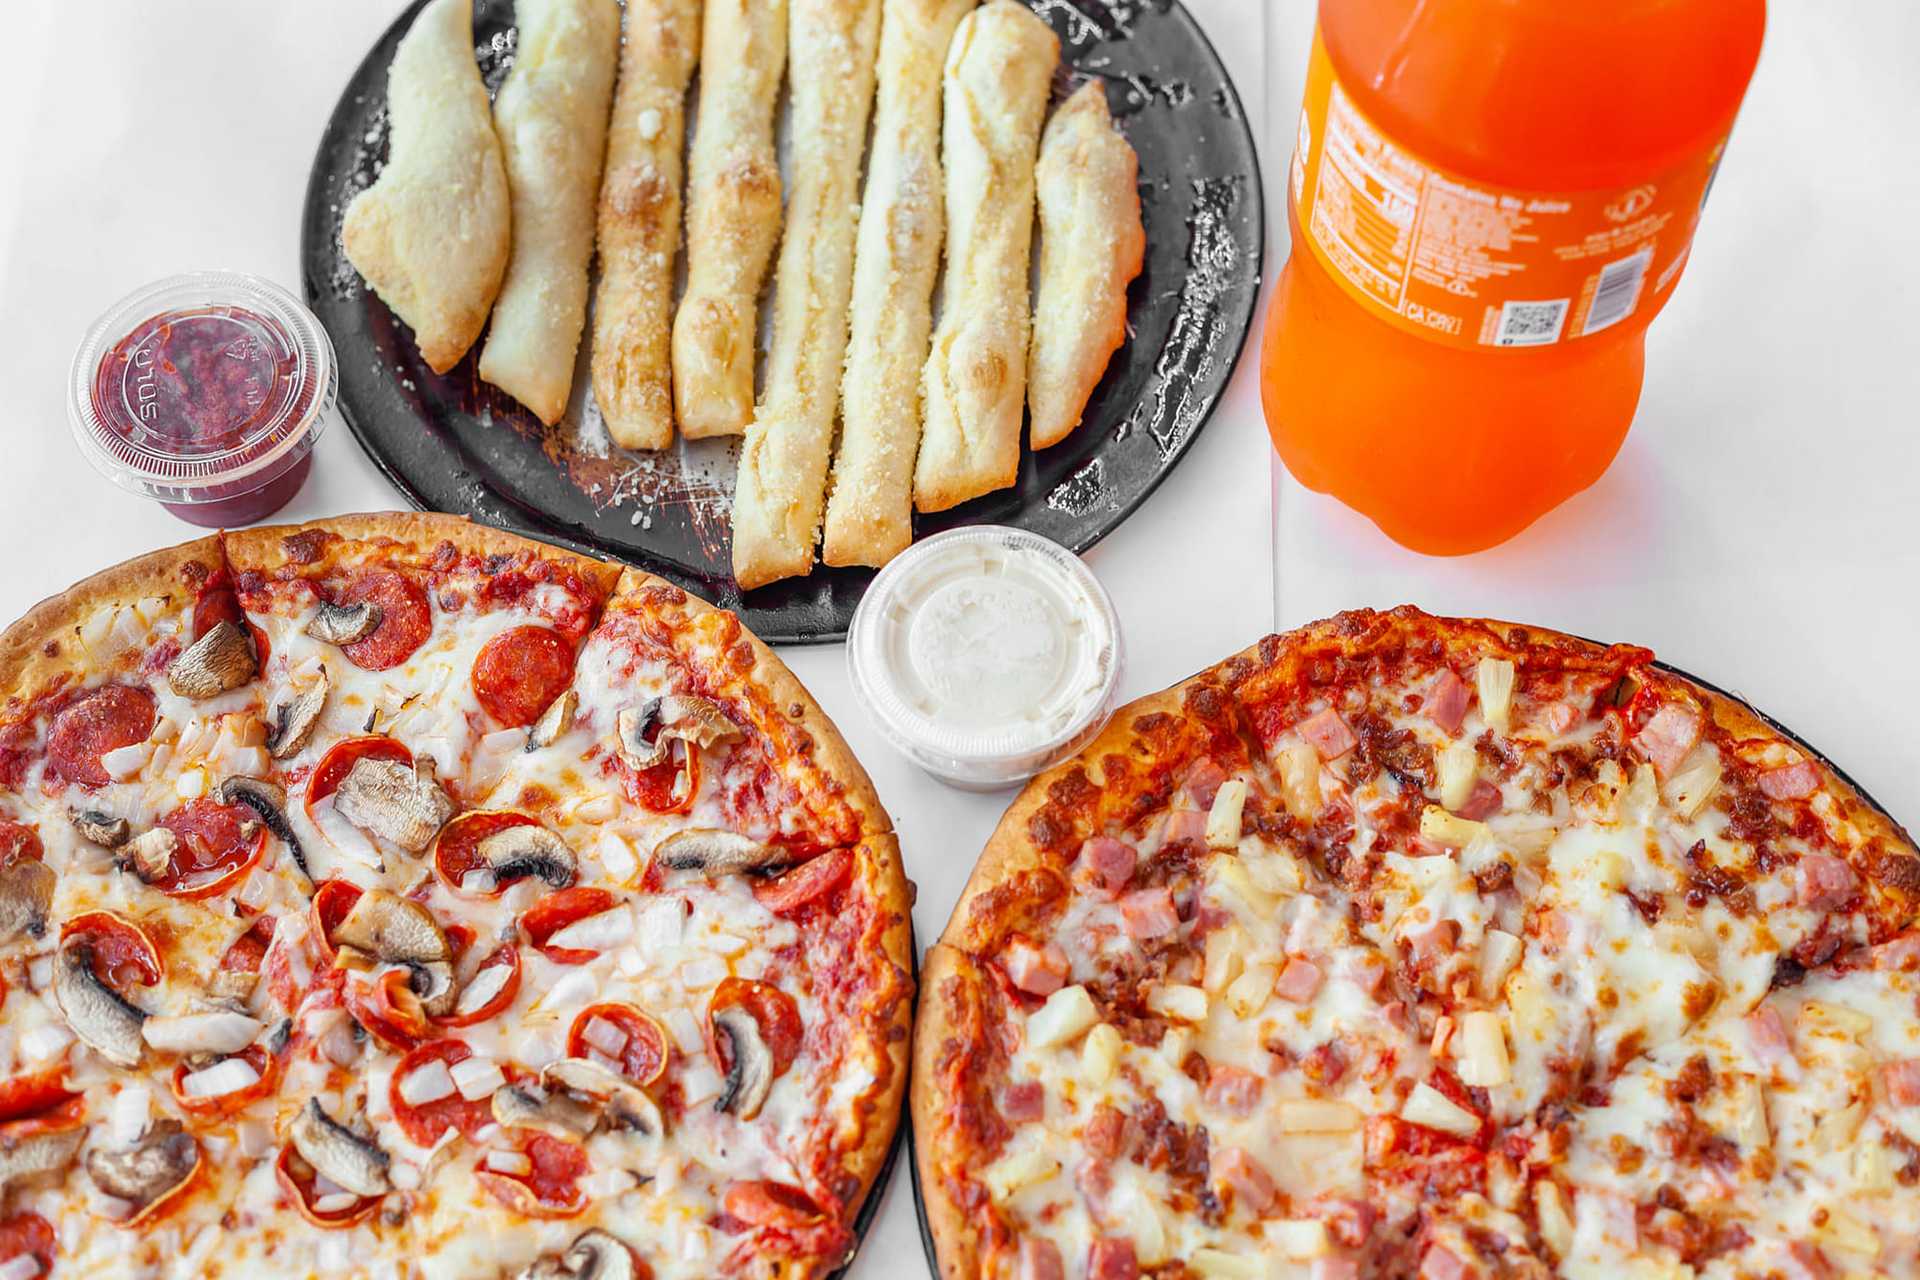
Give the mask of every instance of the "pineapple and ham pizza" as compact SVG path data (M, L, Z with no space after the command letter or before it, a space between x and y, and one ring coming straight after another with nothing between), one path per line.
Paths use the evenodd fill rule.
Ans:
M898 1123L913 997L906 883L888 817L818 704L737 620L656 579L445 517L392 514L225 534L122 565L33 610L0 644L0 1277L370 1276L394 1280L823 1275L841 1265Z
M1741 703L1655 665L1650 652L1501 623L1437 618L1408 609L1352 612L1261 644L1121 711L1087 749L1029 784L998 827L923 972L912 1103L922 1177L943 1280L1124 1280L1128 1277L1474 1277L1912 1274L1919 1254L1920 1031L1920 859L1905 834L1813 755Z

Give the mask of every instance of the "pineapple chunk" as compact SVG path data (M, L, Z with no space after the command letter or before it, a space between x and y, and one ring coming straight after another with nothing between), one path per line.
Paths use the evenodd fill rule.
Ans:
M1251 884L1261 892L1275 898L1284 898L1298 893L1304 887L1304 880L1299 863L1285 853L1263 849L1257 852L1248 849L1243 851L1239 860Z
M1192 1050L1195 1036L1192 1029L1184 1026L1168 1027L1163 1033L1161 1041L1156 1050L1167 1065L1177 1070L1181 1068Z
M1826 1154L1842 1150L1852 1143L1864 1119L1865 1112L1863 1104L1857 1100L1842 1108L1822 1113L1816 1120L1809 1142L1815 1152Z
M1098 1011L1084 987L1075 985L1063 988L1053 993L1041 1007L1028 1016L1026 1023L1026 1042L1031 1049L1045 1049L1068 1043L1098 1023L1100 1019Z
M1277 905L1274 898L1255 884L1242 860L1238 858L1215 858L1208 870L1212 889L1223 901L1227 907L1251 922L1263 921L1270 916Z
M1536 1043L1544 1045L1553 1043L1558 1037L1558 1019L1551 999L1539 980L1523 969L1512 974L1505 987L1512 1026L1516 1037L1524 1035Z
M1168 1018L1196 1024L1206 1021L1209 1005L1208 993L1201 987L1181 984L1165 984L1153 988L1148 994L1146 1003L1150 1010Z
M1238 1019L1251 1017L1264 1007L1271 997L1278 978L1277 968L1269 964L1260 964L1248 968L1229 984L1225 992L1225 1000L1228 1008Z
M1881 1246L1880 1234L1870 1223L1841 1204L1831 1204L1814 1212L1811 1235L1820 1242L1842 1251L1863 1256L1870 1259L1879 1253Z
M1429 805L1423 809L1420 822L1420 833L1424 838L1452 848L1464 848L1480 839L1489 839L1491 834L1486 824L1458 817L1439 806Z
M1306 1261L1325 1256L1331 1252L1331 1241L1325 1223L1317 1219L1280 1219L1265 1223L1264 1232L1268 1243L1289 1260Z
M1482 718L1488 727L1503 733L1510 731L1512 693L1514 684L1515 670L1512 661L1488 657L1480 660L1476 668L1476 683Z
M1240 840L1244 807L1248 792L1247 784L1241 779L1229 779L1222 783L1209 810L1205 831L1205 839L1208 847L1217 850L1232 850L1237 848Z
M1461 1017L1454 1053L1459 1080L1470 1087L1493 1087L1507 1083L1511 1077L1511 1067L1502 1024L1498 1016L1491 1011L1472 1011Z
M1214 1249L1195 1250L1188 1260L1189 1268L1210 1280L1260 1280L1265 1274L1265 1267L1255 1258Z
M1230 926L1215 929L1207 936L1202 984L1208 993L1218 994L1241 975L1244 968L1244 954L1251 944L1244 930Z
M1716 751L1709 749L1694 752L1694 762L1681 769L1667 783L1666 791L1675 810L1683 820L1691 820L1705 805L1719 785L1723 775L1723 767Z
M1490 928L1486 931L1481 944L1477 980L1477 993L1481 999L1491 1001L1498 996L1508 976L1518 964L1524 951L1524 942L1518 937L1505 931Z
M1482 1122L1478 1115L1460 1106L1427 1084L1421 1083L1416 1086L1401 1108L1401 1118L1408 1122L1464 1138L1473 1137L1479 1132Z
M1891 1193L1896 1189L1896 1175L1902 1163L1896 1161L1890 1149L1882 1141L1870 1141L1855 1147L1851 1164L1851 1172L1856 1189L1863 1195L1877 1195Z
M1123 1042L1117 1030L1109 1024L1099 1023L1088 1032L1083 1043L1081 1055L1082 1074L1090 1084L1097 1088L1106 1085L1116 1073Z
M1657 807L1660 793L1656 775L1651 765L1643 762L1636 767L1625 794L1625 811L1630 814L1643 816L1649 814Z
M1542 1240L1557 1257L1566 1258L1573 1248L1575 1229L1564 1194L1558 1184L1550 1180L1542 1180L1534 1184L1533 1193L1536 1218Z
M1352 1105L1341 1101L1310 1099L1290 1099L1277 1104L1276 1115L1279 1128L1284 1133L1348 1133L1359 1129L1362 1118L1360 1111Z
M1133 1243L1137 1263L1142 1267L1155 1267L1170 1260L1166 1226L1158 1208L1144 1196L1128 1196L1119 1211L1120 1220L1126 1224Z
M1061 1169L1060 1162L1036 1147L1026 1147L1006 1155L988 1167L982 1174L983 1183L995 1200L1005 1201L1023 1189L1054 1177Z
M1319 783L1320 761L1317 753L1308 743L1296 742L1284 746L1278 754L1277 763L1284 803L1290 815L1302 821L1310 819L1318 813L1322 804L1322 795Z
M1477 776L1477 753L1471 741L1452 741L1439 752L1436 761L1441 805L1448 810L1457 810L1464 806L1471 796Z
M1758 1152L1771 1147L1771 1136L1764 1088L1756 1078L1741 1075L1731 1082L1734 1118L1733 1135L1740 1146L1748 1152Z
M1857 1042L1873 1029L1873 1020L1867 1015L1843 1006L1810 1000L1803 1004L1796 1018L1796 1030L1803 1036L1818 1035Z

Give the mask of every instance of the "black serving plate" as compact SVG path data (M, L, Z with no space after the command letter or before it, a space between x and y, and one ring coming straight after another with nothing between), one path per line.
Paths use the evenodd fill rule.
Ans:
M373 461L411 503L638 565L737 612L754 632L769 642L820 642L841 639L873 571L816 566L813 574L741 593L730 574L730 500L737 441L683 441L655 454L611 447L580 377L566 418L552 429L476 375L476 350L444 376L429 371L408 331L364 285L339 248L345 205L378 174L387 147L386 79L395 47L425 0L415 0L378 41L350 79L323 134L309 180L301 231L305 295L333 339L339 359L339 401L347 422ZM1257 156L1241 102L1207 37L1177 0L1026 0L1062 37L1063 66L1054 86L1056 101L1090 77L1105 82L1113 112L1140 157L1148 258L1129 295L1130 340L1116 356L1075 434L1042 454L1025 453L1015 486L940 514L915 518L917 535L972 523L1014 524L1084 552L1140 505L1191 445L1228 383L1251 326L1262 265L1264 214ZM476 0L477 56L490 89L497 88L514 56L510 0Z

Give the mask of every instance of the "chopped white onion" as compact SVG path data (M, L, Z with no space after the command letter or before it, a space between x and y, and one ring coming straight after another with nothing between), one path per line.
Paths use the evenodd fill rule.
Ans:
M31 1253L22 1253L4 1263L0 1263L0 1280L33 1280L42 1273L42 1268L36 1256Z
M610 1056L617 1056L623 1053L629 1039L628 1035L615 1023L596 1015L589 1019L582 1031L582 1038L591 1046Z
M402 1099L408 1106L419 1107L452 1096L456 1091L455 1081L444 1061L434 1058L401 1078L399 1090Z
M615 1167L596 1170L582 1178L578 1184L585 1195L592 1199L603 1199L612 1198L623 1194L637 1185L637 1180L633 1174L624 1169Z
M130 780L139 774L151 757L153 748L149 743L141 742L118 747L103 753L100 758L101 766L114 781L122 782Z
M454 1065L451 1071L451 1082L464 1099L472 1101L489 1096L506 1083L502 1070L493 1059L485 1057L470 1057Z
M343 1024L331 1029L321 1041L320 1048L324 1056L337 1066L346 1067L353 1065L359 1057L360 1047L354 1036L350 1026Z
M75 1038L64 1026L50 1022L34 1027L20 1036L19 1047L22 1057L33 1062L44 1062L62 1055Z
M597 848L599 859L609 878L616 882L626 882L638 869L638 860L631 846L620 836L610 831L602 832Z
M250 1045L264 1028L264 1022L230 1010L213 1013L148 1017L142 1025L142 1033L149 1045L164 1052L233 1054Z
M720 957L708 954L692 954L678 967L677 978L686 989L703 990L714 986L728 976L728 966Z
M463 874L460 881L460 888L462 892L475 895L484 895L492 892L497 883L493 871L487 868L475 868Z
M495 998L507 983L512 971L511 964L499 963L481 969L461 991L456 1002L455 1011L458 1016L470 1016Z
M514 728L496 731L483 736L478 743L478 750L484 753L495 755L511 755L525 749L527 742L527 732L525 728Z
M37 957L30 961L28 971L30 984L35 991L46 991L52 983L54 960L51 954Z
M408 1161L394 1160L389 1169L389 1180L393 1186L401 1190L411 1190L420 1187L422 1179L420 1167Z
M546 1010L561 1010L585 1003L597 994L599 987L599 980L591 970L581 967L572 967L550 987L542 1002L542 1008Z
M182 1094L190 1098L201 1098L221 1096L248 1088L257 1083L261 1077L258 1071L245 1058L229 1057L184 1077L181 1083Z
M132 1084L123 1088L114 1096L109 1112L109 1135L111 1144L122 1149L134 1147L149 1125L152 1099L151 1091L144 1084Z
M250 1160L261 1159L275 1149L275 1136L271 1125L258 1120L247 1120L237 1125L236 1136L238 1148L243 1157Z
M634 930L634 918L630 909L624 904L582 919L552 934L547 940L547 946L562 949L592 951L609 950L631 940Z
M344 1191L315 1197L312 1202L312 1208L315 1213L324 1215L343 1212L352 1208L359 1200L353 1193Z
M486 1167L498 1172L519 1176L525 1176L531 1172L532 1166L530 1158L522 1152L496 1149L488 1152L485 1161Z

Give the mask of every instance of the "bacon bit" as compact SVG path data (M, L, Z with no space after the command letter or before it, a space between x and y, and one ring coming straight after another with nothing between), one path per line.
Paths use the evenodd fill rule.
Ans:
M1349 1065L1347 1052L1339 1040L1332 1040L1319 1045L1305 1055L1300 1064L1303 1073L1312 1081L1325 1085L1333 1085L1344 1075Z
M1118 1157L1124 1149L1127 1137L1127 1117L1111 1104L1102 1103L1097 1105L1083 1129L1083 1141L1092 1155L1109 1160Z
M1080 878L1109 896L1117 896L1131 880L1138 863L1138 854L1134 848L1110 837L1098 836L1087 839L1081 846L1078 856Z
M1050 943L1043 947L1037 947L1025 940L1015 939L1007 945L1001 960L1001 966L1008 979L1015 988L1028 994L1043 997L1050 995L1064 986L1070 968L1067 956L1058 946Z
M1460 817L1474 821L1482 821L1500 812L1504 805L1504 798L1500 788L1489 780L1483 778L1476 780L1469 798L1454 812Z
M1423 1257L1418 1274L1419 1280L1463 1280L1468 1275L1466 1264L1444 1246L1436 1244L1430 1246Z
M1204 844L1207 814L1204 810L1177 809L1170 812L1164 832L1163 842L1167 847L1184 843Z
M1259 1101L1264 1084L1260 1076L1240 1068L1218 1064L1209 1066L1203 1094L1208 1105L1233 1116L1244 1117L1252 1113Z
M1044 1085L1034 1081L1027 1081L1008 1085L1001 1093L1001 1113L1006 1120L1014 1124L1021 1124L1041 1119L1045 1109Z
M1810 761L1803 761L1766 770L1758 776L1758 786L1763 793L1773 800L1782 801L1807 798L1818 791L1821 779L1818 767Z
M1298 724L1298 733L1314 747L1323 760L1331 761L1345 754L1357 745L1358 739L1343 717L1334 708L1328 708Z
M1179 919L1170 888L1159 888L1136 891L1122 899L1120 905L1125 932L1136 940L1147 940L1171 933L1178 927Z
M1090 1247L1087 1270L1088 1280L1137 1280L1140 1274L1133 1244L1129 1239L1096 1238Z
M1059 1249L1052 1241L1034 1237L1023 1237L1020 1242L1016 1275L1016 1280L1064 1280L1064 1266Z
M1469 703L1469 689L1451 669L1443 669L1430 686L1424 698L1423 711L1432 722L1450 737L1456 737L1460 732Z
M1325 977L1319 967L1305 958L1295 957L1288 960L1275 985L1275 993L1282 998L1298 1004L1310 1004Z
M1908 1107L1920 1105L1920 1057L1891 1063L1883 1069L1889 1097L1898 1105Z
M1212 1157L1212 1172L1217 1183L1232 1193L1237 1202L1255 1217L1263 1216L1273 1208L1277 1199L1277 1190L1270 1174L1251 1156L1240 1147L1225 1147Z
M1789 1266L1783 1273L1787 1280L1831 1280L1835 1274L1831 1265L1818 1248L1802 1241L1794 1241L1787 1246Z
M1799 864L1802 878L1799 897L1802 905L1816 911L1829 911L1843 906L1855 896L1858 888L1858 880L1851 867L1841 859L1828 854L1810 853L1802 857Z
M1696 711L1676 703L1668 703L1661 706L1638 732L1637 739L1639 746L1662 778L1669 776L1693 749L1700 739L1703 721Z

